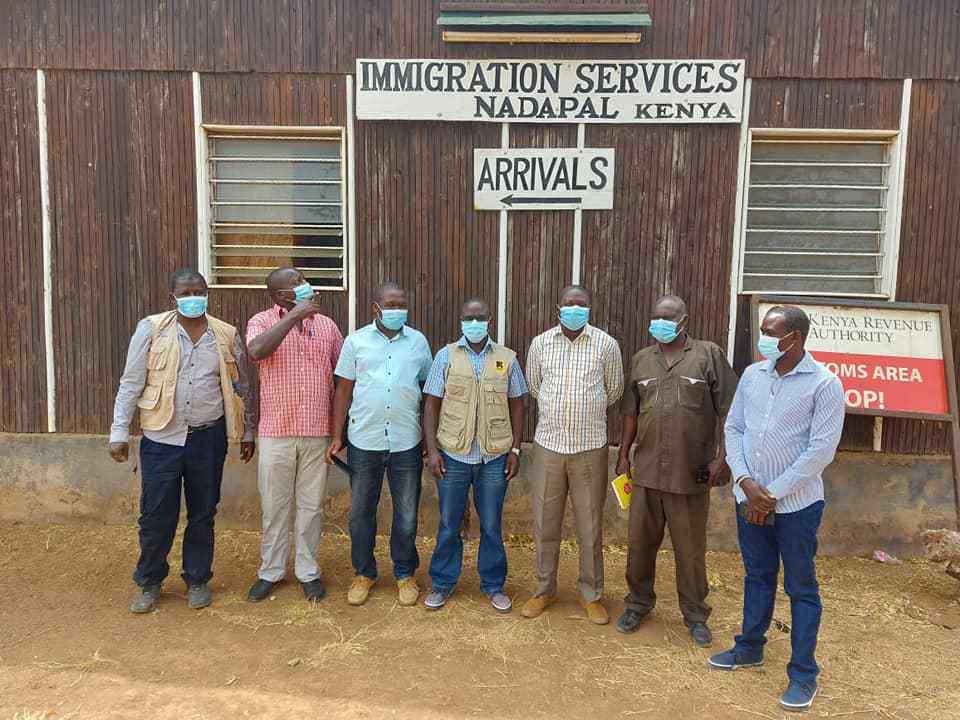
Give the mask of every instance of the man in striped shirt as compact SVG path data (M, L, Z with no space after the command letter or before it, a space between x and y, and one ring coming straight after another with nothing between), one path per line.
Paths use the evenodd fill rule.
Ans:
M726 459L733 473L739 540L745 569L743 626L733 648L710 658L711 666L728 670L762 664L766 632L772 619L780 562L784 569L784 588L791 601L791 660L787 667L789 684L780 701L785 710L806 710L816 695L819 669L814 657L822 610L815 566L818 532L824 507L823 471L832 461L841 438L845 408L841 381L803 349L810 327L808 316L796 306L773 307L763 319L758 349L766 360L749 366L743 375L725 424Z
M536 546L538 587L534 595L523 607L522 616L535 618L556 601L557 573L563 516L568 492L571 498L580 553L579 586L582 604L590 620L600 625L610 621L602 601L603 583L602 524L608 477L607 409L620 399L623 389L623 371L621 351L616 341L604 332L588 324L592 296L588 289L575 285L563 289L557 308L560 324L534 338L528 353L527 375L530 394L539 402L532 481L534 536Z

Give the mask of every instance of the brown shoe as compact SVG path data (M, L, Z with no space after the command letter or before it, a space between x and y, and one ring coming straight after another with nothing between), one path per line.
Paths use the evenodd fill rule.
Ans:
M420 590L415 578L411 576L400 580L397 583L399 604L403 606L411 606L415 604L419 598Z
M350 605L358 606L363 604L367 601L370 591L376 583L376 580L360 575L356 575L348 591L347 600Z
M588 618L593 624L604 625L609 623L609 614L602 601L598 600L587 602L581 598L580 604L585 611Z
M521 610L521 615L526 618L532 619L540 616L545 610L556 602L556 596L533 596L523 606Z

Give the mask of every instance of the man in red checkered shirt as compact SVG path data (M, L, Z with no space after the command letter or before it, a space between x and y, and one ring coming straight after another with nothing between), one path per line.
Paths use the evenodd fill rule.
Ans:
M259 367L260 391L259 458L258 472L262 511L261 565L256 583L249 589L248 600L258 602L269 596L274 586L284 578L289 549L290 504L296 499L295 528L295 573L308 600L319 601L325 593L316 559L323 525L323 512L328 466L323 459L331 436L333 374L344 338L333 320L322 314L318 299L302 273L292 268L279 268L269 274L265 283L275 306L252 317L247 326L248 357Z

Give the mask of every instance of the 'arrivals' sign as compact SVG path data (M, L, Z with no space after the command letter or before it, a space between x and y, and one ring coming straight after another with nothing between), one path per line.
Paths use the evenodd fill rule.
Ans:
M843 385L848 408L887 413L916 413L928 415L948 415L950 410L940 313L937 309L913 309L811 304L799 301L790 303L801 307L810 318L810 330L805 348L839 378ZM760 321L775 303L763 299L757 306Z
M358 59L356 69L358 119L560 123L738 123L742 118L744 60L653 60L625 61L489 60L406 60Z
M613 203L614 149L551 148L547 149L474 149L474 205L476 210L599 209L612 209Z

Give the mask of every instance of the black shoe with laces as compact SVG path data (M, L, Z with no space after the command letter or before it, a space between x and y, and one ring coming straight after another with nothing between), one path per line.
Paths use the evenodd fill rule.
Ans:
M251 602L260 602L269 597L273 589L278 583L260 579L259 579L249 588L247 599Z
M300 582L305 596L310 602L317 602L323 599L326 593L326 590L324 585L320 578L317 578L308 582Z

